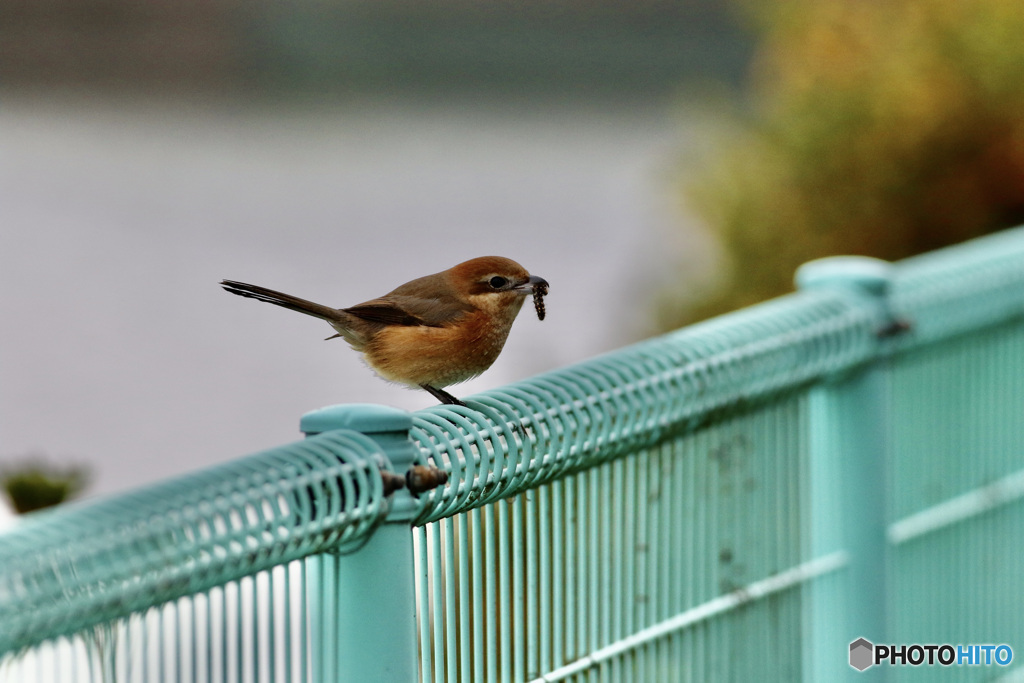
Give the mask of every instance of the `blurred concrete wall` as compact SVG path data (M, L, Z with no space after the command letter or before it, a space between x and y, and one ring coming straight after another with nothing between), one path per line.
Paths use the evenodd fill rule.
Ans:
M0 0L0 80L6 85L109 85L152 88L191 86L329 90L400 88L543 88L561 90L612 88L667 88L688 77L735 77L744 69L747 53L744 37L726 8L726 0L543 0L518 1L446 0L431 3L389 0Z
M236 19L233 0L0 0L0 82L6 86L94 85L139 88L162 88L170 86L213 86L237 81L243 72L244 37Z

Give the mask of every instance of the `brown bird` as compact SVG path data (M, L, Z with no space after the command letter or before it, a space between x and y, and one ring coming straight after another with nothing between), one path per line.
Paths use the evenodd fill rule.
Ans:
M258 286L230 280L220 282L224 289L234 294L267 302L325 320L338 332L328 339L340 337L363 356L368 365L386 380L424 389L444 404L466 405L443 388L470 379L489 369L501 351L513 322L528 295L533 294L539 317L543 318L542 298L547 292L548 284L543 278L532 276L518 263L504 257L488 256L469 260L444 271L412 280L381 297L351 307L338 309Z

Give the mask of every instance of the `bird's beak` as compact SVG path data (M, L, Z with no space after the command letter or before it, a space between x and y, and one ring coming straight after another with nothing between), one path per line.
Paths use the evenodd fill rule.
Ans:
M539 288L545 291L549 288L548 282L544 279L538 276L530 276L527 282L517 286L515 290L520 291L525 294L532 292Z

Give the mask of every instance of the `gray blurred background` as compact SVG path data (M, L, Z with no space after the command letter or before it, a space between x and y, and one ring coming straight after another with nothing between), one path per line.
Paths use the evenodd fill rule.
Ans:
M684 291L713 272L710 241L687 214L672 183L688 150L698 146L703 97L744 73L749 43L723 3L711 0L487 3L455 0L426 4L398 1L1 0L0 52L0 462L84 463L92 472L88 494L118 491L296 439L300 414L336 402L378 402L413 410L434 403L432 397L378 380L321 321L228 295L216 285L222 277L252 282L339 307L383 294L404 281L482 254L507 255L551 282L547 319L541 324L527 306L497 364L481 378L451 390L460 397L604 352L652 333L655 302L665 288Z

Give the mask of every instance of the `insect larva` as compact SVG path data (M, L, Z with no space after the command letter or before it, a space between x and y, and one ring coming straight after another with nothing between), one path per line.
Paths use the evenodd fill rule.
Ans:
M533 303L539 320L544 320L546 313L543 297L549 292L545 285L538 284L533 287Z

